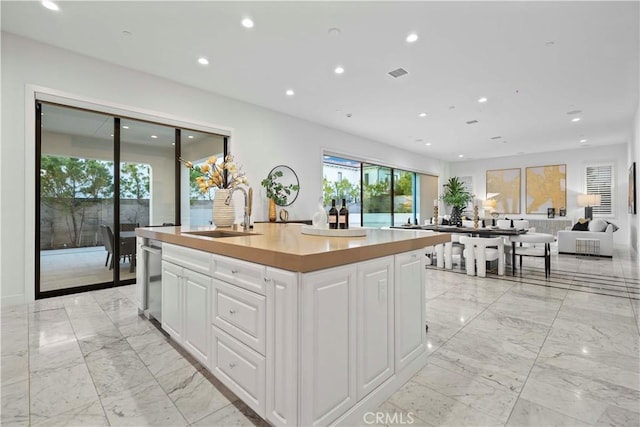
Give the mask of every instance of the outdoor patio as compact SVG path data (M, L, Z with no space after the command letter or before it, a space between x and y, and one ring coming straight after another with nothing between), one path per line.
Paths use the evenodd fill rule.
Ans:
M40 288L41 292L108 282L113 280L113 270L109 270L108 263L105 268L105 262L107 255L104 246L62 249L41 251L40 280ZM119 262L120 274L120 280L135 279L135 271L129 272L130 265L128 260L124 261Z

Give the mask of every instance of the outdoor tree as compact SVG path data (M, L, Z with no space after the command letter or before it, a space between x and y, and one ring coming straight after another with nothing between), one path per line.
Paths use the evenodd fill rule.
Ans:
M111 171L112 163L96 160L49 156L42 156L41 163L41 199L44 204L66 214L66 222L69 234L69 241L73 247L80 246L82 232L85 221L85 213L87 208L102 199L113 197L113 179Z
M133 215L128 215L127 221L134 223L138 223L141 208L143 201L149 199L150 183L150 166L146 164L132 163L123 163L121 167L120 186L120 195L121 199L133 199L136 203L136 208ZM128 209L126 212L131 213ZM120 211L124 213L126 211Z
M138 200L146 199L149 197L150 185L150 166L145 164L131 163L123 163L121 168L120 187L120 192L121 198L135 199Z

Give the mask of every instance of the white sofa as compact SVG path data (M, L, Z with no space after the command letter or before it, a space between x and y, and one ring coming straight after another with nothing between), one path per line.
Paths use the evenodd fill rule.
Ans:
M608 224L604 231L592 231L597 227L592 227L591 222L589 225L590 231L580 231L564 230L558 231L557 237L558 245L558 252L566 254L576 254L576 238L587 239L592 239L599 240L599 256L612 257L613 253L613 234L615 227L613 224ZM591 221L595 226L598 220Z

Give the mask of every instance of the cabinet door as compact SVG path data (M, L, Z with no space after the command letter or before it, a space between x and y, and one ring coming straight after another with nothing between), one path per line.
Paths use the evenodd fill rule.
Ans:
M208 366L208 338L209 332L208 328L209 296L209 291L212 279L204 275L184 269L184 321L183 342L186 349L199 361L206 366Z
M396 372L401 371L409 363L425 351L426 338L425 323L425 262L424 249L400 254L395 256L395 344L395 354Z
M358 264L357 300L357 394L359 401L390 377L394 371L394 295L393 256L386 257Z
M295 426L299 425L297 418L298 414L297 406L298 386L298 349L298 273L276 269L269 267L267 271L267 334L268 338L266 351L267 361L267 369L266 418L271 424L279 426Z
M162 328L172 337L178 342L182 342L182 316L183 312L182 289L182 273L183 269L169 262L163 261L162 264Z
M301 286L302 298L300 313L302 321L300 337L301 341L301 365L300 369L302 393L300 425L328 425L356 403L356 349L355 294L356 266L350 266L328 269L303 275Z

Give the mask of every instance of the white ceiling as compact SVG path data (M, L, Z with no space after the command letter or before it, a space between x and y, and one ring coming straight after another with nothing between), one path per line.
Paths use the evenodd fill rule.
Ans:
M638 102L639 60L639 2L614 2L527 2L154 2L60 2L60 12L49 11L36 2L1 1L2 30L245 101L408 150L449 161L494 157L627 142ZM402 66L409 74L396 80L386 73ZM256 26L248 30L239 24L244 16L252 17ZM404 40L411 31L417 33L420 39L411 45ZM570 122L573 110L581 110L579 123ZM204 67L195 62L203 54L211 63ZM343 65L345 73L338 76L332 72L336 65ZM340 28L340 35L329 35L330 28ZM284 94L288 88L296 90L292 98ZM476 102L482 95L489 99L483 104Z

